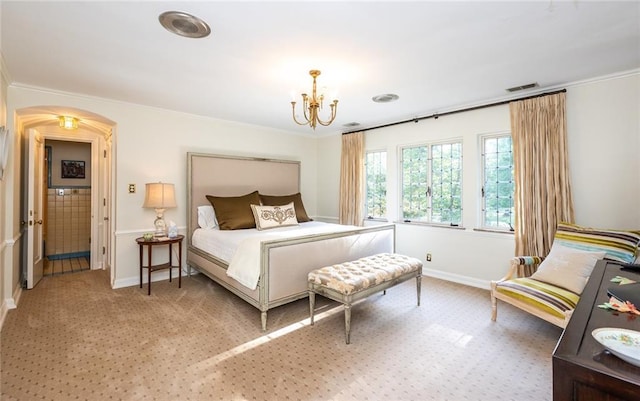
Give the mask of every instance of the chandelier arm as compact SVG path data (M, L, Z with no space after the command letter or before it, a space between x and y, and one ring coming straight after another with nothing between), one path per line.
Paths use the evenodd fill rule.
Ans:
M296 102L294 101L291 102L292 106L292 114L294 122L299 125L309 125L309 121L303 123L298 121L296 117L295 110L295 108Z
M317 121L323 126L327 126L331 124L335 119L337 114L337 100L334 100L330 106L331 110L331 118L328 120L324 121L318 116L316 116Z

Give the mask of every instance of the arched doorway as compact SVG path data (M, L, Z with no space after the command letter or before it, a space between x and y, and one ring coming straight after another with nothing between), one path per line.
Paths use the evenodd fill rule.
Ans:
M37 252L44 248L42 231L47 225L47 214L41 209L47 206L45 197L34 203L34 198L43 195L47 180L33 178L38 173L37 166L29 152L33 149L32 142L63 141L90 144L90 163L91 167L90 188L90 269L106 269L112 267L112 224L111 219L113 204L111 197L113 190L112 154L115 126L114 122L96 114L84 110L52 106L40 106L16 110L16 132L20 133L25 145L22 159L21 180L24 184L21 193L21 218L27 239L21 251L22 257L21 281L26 284L26 288L33 288L41 275L38 257L44 257L43 252ZM59 125L59 116L70 116L77 119L77 128L67 130ZM114 273L112 269L111 274L112 283Z

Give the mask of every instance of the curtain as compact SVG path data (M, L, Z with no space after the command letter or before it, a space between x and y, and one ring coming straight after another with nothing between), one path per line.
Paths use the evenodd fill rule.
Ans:
M363 200L364 162L364 132L359 132L342 135L341 169L340 180L339 219L340 224L361 226L363 219L362 213L364 198Z
M557 94L511 102L510 111L513 148L515 187L514 201L515 211L515 255L546 256L550 250L558 221L573 222L574 214L569 172L566 133L565 104L565 93Z

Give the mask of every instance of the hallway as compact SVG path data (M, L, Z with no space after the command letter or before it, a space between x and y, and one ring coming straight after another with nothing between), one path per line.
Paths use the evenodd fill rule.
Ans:
M51 260L45 257L44 264L44 276L51 276L69 273L74 273L86 270L90 270L90 266L89 257L80 257L78 258L74 258Z

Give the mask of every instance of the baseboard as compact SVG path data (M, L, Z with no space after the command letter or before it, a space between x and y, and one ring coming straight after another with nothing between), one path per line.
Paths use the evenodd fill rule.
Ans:
M4 322L9 310L17 308L17 303L20 297L22 292L22 288L18 287L14 293L12 298L8 298L3 300L2 305L0 305L0 332L2 328L4 323Z
M436 270L425 268L423 266L423 275L457 283L478 288L489 290L490 288L490 281L486 280L483 280L467 276Z

